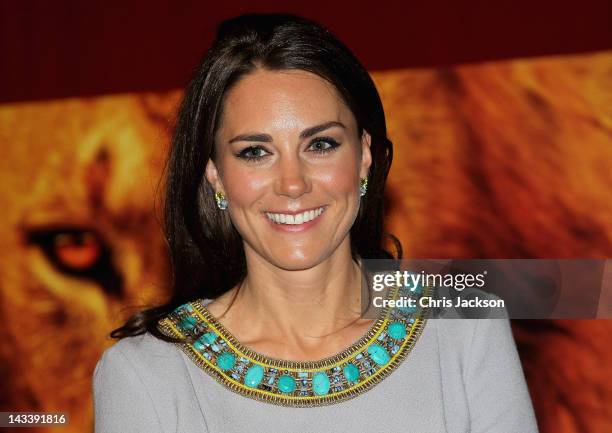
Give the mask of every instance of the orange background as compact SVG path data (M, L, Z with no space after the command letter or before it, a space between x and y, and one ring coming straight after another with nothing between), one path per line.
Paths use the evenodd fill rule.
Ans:
M91 376L96 360L111 342L106 334L139 305L152 305L165 299L168 266L159 224L159 182L179 90L109 94L103 89L90 92L84 83L71 89L88 96L72 97L70 90L55 96L52 84L39 81L41 99L15 89L0 107L0 237L4 247L0 254L0 311L3 321L0 350L0 410L70 411L71 425L65 432L91 431ZM586 53L528 56L475 62L466 57L459 65L432 64L370 69L381 94L388 118L389 134L395 145L395 160L389 177L387 227L401 239L407 256L417 258L612 258L612 50ZM612 321L577 321L513 321L513 327L542 432L612 432Z
M91 417L89 394L91 371L102 350L112 342L105 335L127 315L121 307L162 301L167 272L164 247L154 206L172 115L179 92L122 95L35 103L8 104L0 107L0 140L2 144L0 195L4 249L0 258L0 282L4 337L0 357L3 369L2 410L68 410L72 415L72 431L85 431ZM608 74L612 51L595 54L497 62L443 69L401 70L373 74L388 114L390 136L395 143L396 157L389 180L388 229L401 238L408 257L606 257L612 250L612 145L612 94ZM612 425L609 408L612 403L612 322L600 321L515 321L515 332L543 432L609 431Z

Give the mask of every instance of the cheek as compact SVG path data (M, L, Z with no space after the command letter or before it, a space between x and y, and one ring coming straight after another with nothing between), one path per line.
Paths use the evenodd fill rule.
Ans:
M359 179L359 174L356 163L352 160L348 161L345 159L337 162L320 170L317 177L320 183L324 185L327 190L334 194L341 195L354 194L357 192Z
M234 168L227 170L225 178L224 185L230 204L234 203L234 208L243 206L247 206L255 201L263 195L269 183L267 176L263 173L256 173L244 167Z

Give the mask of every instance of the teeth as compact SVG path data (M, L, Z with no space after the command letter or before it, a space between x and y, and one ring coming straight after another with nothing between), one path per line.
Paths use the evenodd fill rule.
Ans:
M324 207L321 207L315 210L306 211L302 213L296 215L284 214L270 213L266 213L266 216L272 221L278 224L298 225L312 220L316 218L321 215L324 210Z

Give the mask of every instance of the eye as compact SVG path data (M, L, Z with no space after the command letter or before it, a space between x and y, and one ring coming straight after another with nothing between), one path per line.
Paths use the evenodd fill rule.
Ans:
M313 151L317 153L324 153L332 151L336 149L341 144L333 138L329 137L320 137L313 140L309 146L309 148Z
M248 161L253 161L258 160L264 157L269 154L263 147L259 146L249 146L239 152L236 156L240 158L244 159Z
M112 263L110 249L102 239L95 231L78 227L58 227L54 228L40 228L29 230L27 234L28 243L41 249L47 259L56 270L68 276L90 280L99 284L108 293L118 295L122 290L122 279Z

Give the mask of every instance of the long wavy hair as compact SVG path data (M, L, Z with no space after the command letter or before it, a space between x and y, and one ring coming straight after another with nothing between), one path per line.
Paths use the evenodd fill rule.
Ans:
M170 153L166 167L163 228L169 248L171 263L171 299L165 304L144 310L134 315L122 326L110 332L113 339L148 333L166 341L178 341L162 334L157 327L157 322L182 304L201 298L215 299L245 279L247 269L242 239L225 212L218 211L214 197L214 189L204 176L204 170L209 159L215 160L214 138L218 127L225 94L241 78L259 68L270 70L303 70L320 76L334 86L355 117L360 137L365 129L371 137L372 162L368 177L368 193L362 198L358 215L350 231L352 258L402 258L401 246L395 236L389 235L395 246L393 255L383 248L383 194L392 159L392 143L387 137L386 124L382 103L370 75L349 49L326 29L311 20L287 14L247 14L222 22L218 29L215 41L204 57L186 90L178 115Z

